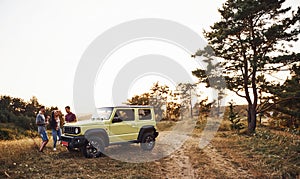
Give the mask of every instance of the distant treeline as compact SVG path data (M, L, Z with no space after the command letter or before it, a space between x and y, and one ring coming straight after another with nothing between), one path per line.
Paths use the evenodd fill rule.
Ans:
M16 98L8 96L0 96L0 140L14 139L18 139L27 136L36 136L36 130L35 119L36 115L40 108L41 104L39 104L38 100L34 95L29 101L25 101L20 98ZM46 115L50 115L52 110L57 109L57 107L46 107Z

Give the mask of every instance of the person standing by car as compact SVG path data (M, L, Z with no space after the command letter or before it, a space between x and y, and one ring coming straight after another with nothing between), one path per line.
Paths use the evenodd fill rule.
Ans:
M65 116L65 121L66 123L75 122L77 121L76 117L77 116L70 111L70 106L66 106L65 109L67 113Z
M40 147L39 152L43 152L44 147L46 146L49 140L47 134L46 130L46 126L48 123L48 117L50 116L47 116L47 120L46 120L44 115L45 113L45 106L41 106L38 114L37 115L36 119L36 123L38 126L38 132L42 139L42 143Z
M58 110L54 110L53 112L52 110L50 125L52 130L53 144L53 150L56 151L57 138L59 140L61 140L61 133L60 124L60 120L59 115L62 113Z

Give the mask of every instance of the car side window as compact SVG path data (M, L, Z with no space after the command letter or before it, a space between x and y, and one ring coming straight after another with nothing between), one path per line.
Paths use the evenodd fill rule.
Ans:
M139 120L151 120L152 119L151 110L149 109L139 109L138 112L139 116Z
M134 121L134 110L132 109L118 109L115 114L115 118L116 117L120 118L121 121Z

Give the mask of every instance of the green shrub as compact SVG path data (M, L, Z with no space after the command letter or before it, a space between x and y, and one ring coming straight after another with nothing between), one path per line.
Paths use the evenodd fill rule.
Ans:
M239 133L240 130L244 128L244 125L245 124L241 123L240 118L238 115L239 114L235 112L233 102L229 102L229 110L230 108L229 115L229 119L231 123L231 129L237 131Z
M30 137L37 137L38 135L37 131L27 130L25 130L23 134L25 135L23 136Z
M23 128L13 125L15 124L9 123L7 124L1 124L0 129L0 140L10 140L21 139L25 137L34 137L38 136L37 131L35 130L24 130Z
M16 137L18 133L16 130L14 130L6 128L1 128L0 131L0 140L12 140L16 139Z

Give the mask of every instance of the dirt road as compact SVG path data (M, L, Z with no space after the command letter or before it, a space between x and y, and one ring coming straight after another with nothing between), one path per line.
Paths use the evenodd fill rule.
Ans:
M214 142L212 142L203 149L199 148L199 137L189 137L181 148L174 152L168 157L162 160L162 164L161 168L162 172L162 176L166 176L166 178L204 178L208 177L217 178L221 176L224 178L249 178L253 177L248 171L242 168L235 165L236 161L232 158L228 158L224 156L219 152L217 150L214 145Z

